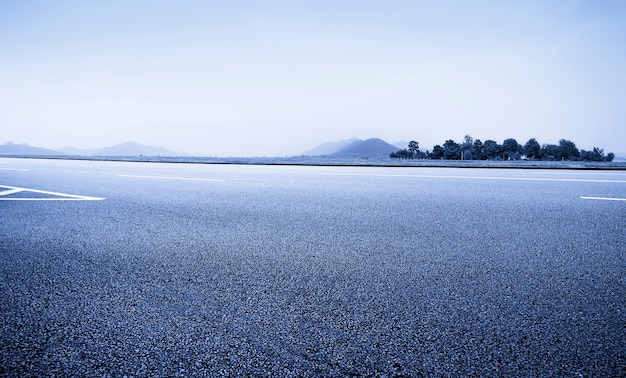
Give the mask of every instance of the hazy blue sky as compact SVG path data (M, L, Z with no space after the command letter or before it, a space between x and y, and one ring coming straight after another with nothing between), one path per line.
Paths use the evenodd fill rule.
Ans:
M604 147L606 151L626 151L626 1L393 1L295 1L58 1L0 0L0 140L51 148L73 147L92 148L107 146L131 140L200 155L294 155L324 142L350 138L379 137L390 142L416 139L424 150L451 138L460 142L466 134L485 140L513 137L522 143L535 136L541 143L557 143L560 138L572 139L580 148Z

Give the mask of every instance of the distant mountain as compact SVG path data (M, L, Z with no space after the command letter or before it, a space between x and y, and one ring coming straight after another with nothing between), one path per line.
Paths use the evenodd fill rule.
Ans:
M99 149L91 150L89 151L88 155L105 156L176 156L183 156L184 154L170 150L166 148L154 146L144 145L130 141L124 143Z
M363 140L358 140L346 146L332 155L347 156L362 156L389 155L390 153L399 150L396 146L390 144L378 138L373 138L362 141Z
M16 155L37 156L56 155L60 155L61 153L57 151L49 149L37 147L30 146L27 144L20 144L6 143L0 146L0 155Z
M43 148L30 146L26 144L14 144L10 142L0 146L0 155L17 155L40 156L78 155L87 156L156 156L186 156L186 154L173 151L166 148L139 144L135 142L128 142L104 148L89 150L81 149L70 147L66 147L59 150L54 150Z
M398 147L390 144L378 138L374 138L363 140L356 138L349 139L343 140L336 142L327 142L305 152L303 155L310 156L330 155L341 156L364 156L387 155L399 149Z
M66 147L58 150L64 154L73 155L96 156L185 156L186 154L173 151L166 148L154 146L144 145L130 141L124 143L108 147L96 149L88 150L71 147Z
M401 140L403 141L399 141L392 144L399 149L406 149L408 146L409 142L407 141Z
M324 143L304 152L302 155L309 156L313 156L328 155L333 154L339 151L345 147L357 141L362 141L357 138L352 138L335 142L328 142Z

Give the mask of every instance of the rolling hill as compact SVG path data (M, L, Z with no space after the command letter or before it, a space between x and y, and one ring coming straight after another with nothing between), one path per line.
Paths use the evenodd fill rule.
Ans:
M70 147L66 147L59 150L55 150L38 147L29 146L28 144L20 144L6 143L0 146L0 155L31 156L73 156L107 156L111 157L148 156L186 156L187 154L177 152L161 147L144 145L134 142L127 142L104 148L89 150Z
M53 150L39 147L30 146L27 144L20 144L6 143L0 146L0 155L8 155L35 156L58 155L63 154L58 151Z
M336 156L356 157L357 156L387 156L392 152L397 151L398 147L390 144L379 138L372 138L365 140L354 138L337 142L327 142L307 151L304 155L313 156L329 155Z
M373 138L362 141L356 141L350 144L336 152L332 155L339 156L388 156L392 152L396 151L397 147L390 144L378 138Z
M302 155L307 156L315 156L328 155L333 154L347 146L353 143L361 140L357 138L350 138L352 139L347 139L335 142L328 142L324 143L304 152Z
M144 145L130 141L124 143L104 148L87 151L86 155L105 156L184 156L184 154L170 150L166 148L154 146Z

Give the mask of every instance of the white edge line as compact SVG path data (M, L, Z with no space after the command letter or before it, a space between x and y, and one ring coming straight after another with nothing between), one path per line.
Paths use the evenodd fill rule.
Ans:
M0 166L0 170L13 171L28 171L27 169L11 168L1 168Z
M59 196L63 198L0 198L0 200L7 201L17 201L15 200L24 201L65 201L72 200L76 201L80 200L87 201L95 201L104 200L105 198L87 196L68 194L56 192L25 188L7 186L5 185L1 185L0 188L9 188L9 193L4 192L3 195L5 195L25 191L49 195Z
M594 197L582 196L579 198L589 200L595 200L614 201L626 201L626 198L619 198L601 197Z
M127 175L121 174L116 176L119 176L117 177L138 178L154 179L173 180L198 181L217 182L223 182L226 180L220 179L197 178L176 177L158 176L153 176L131 175Z
M603 183L626 183L626 180L602 179L576 179L560 178L510 177L486 176L468 176L452 175L448 176L444 175L430 175L408 174L396 174L374 173L352 173L330 172L307 172L281 171L275 173L288 174L315 175L342 176L359 176L382 177L395 177L418 178L452 179L485 180L498 180L521 181L537 181L560 182L580 182Z

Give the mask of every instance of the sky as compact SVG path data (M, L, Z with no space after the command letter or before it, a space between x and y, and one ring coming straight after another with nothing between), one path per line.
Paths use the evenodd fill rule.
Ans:
M254 1L161 1L74 1L0 0L0 144L8 141L55 149L68 146L91 149L132 141L201 156L294 156L325 142L354 138L380 138L390 142L417 140L424 151L451 138L459 143L466 134L480 140L514 138L523 145L529 138L556 145L561 138L575 142L579 149L604 148L606 152L626 152L626 2L618 0L431 1L376 0Z

